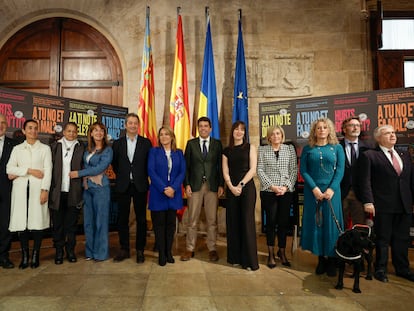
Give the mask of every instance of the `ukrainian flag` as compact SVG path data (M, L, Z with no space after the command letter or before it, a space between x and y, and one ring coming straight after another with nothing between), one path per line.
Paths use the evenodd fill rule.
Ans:
M217 99L216 86L215 73L212 42L211 37L210 23L210 19L208 15L207 20L207 28L205 46L203 67L202 74L200 94L199 108L198 113L198 118L206 116L210 119L212 124L212 128L211 137L218 139L220 139L220 133L218 116Z

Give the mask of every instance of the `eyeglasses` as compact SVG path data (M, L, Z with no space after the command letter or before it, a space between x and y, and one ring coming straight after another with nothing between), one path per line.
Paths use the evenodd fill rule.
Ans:
M360 124L347 124L346 127L360 127Z

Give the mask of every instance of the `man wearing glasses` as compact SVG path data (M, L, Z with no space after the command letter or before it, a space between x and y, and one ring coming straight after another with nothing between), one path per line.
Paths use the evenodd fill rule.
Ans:
M370 148L367 144L359 139L361 128L360 120L357 116L353 116L344 120L342 124L342 132L345 138L340 142L344 150L346 157L345 170L343 178L341 182L341 194L343 210L343 216L345 229L349 228L351 224L365 224L365 214L363 206L359 199L358 193L355 188L355 186L357 179L357 169L356 163L360 154Z

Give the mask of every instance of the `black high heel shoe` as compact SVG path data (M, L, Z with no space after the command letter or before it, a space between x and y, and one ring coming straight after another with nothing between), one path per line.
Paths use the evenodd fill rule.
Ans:
M175 263L174 257L173 257L171 253L169 255L168 253L166 259L167 263L171 263L171 264Z
M280 249L279 249L277 253L277 255L281 261L282 265L286 266L287 267L291 267L291 265L289 261L287 259L285 255L282 258L282 253ZM283 259L284 257L284 261Z
M268 258L267 265L270 269L274 269L276 267L276 263L271 263L271 257L269 256Z

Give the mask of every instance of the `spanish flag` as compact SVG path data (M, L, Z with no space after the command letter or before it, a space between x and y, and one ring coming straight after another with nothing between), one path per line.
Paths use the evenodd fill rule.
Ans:
M189 113L188 92L187 75L185 54L184 45L182 25L182 19L180 14L178 14L178 21L176 39L175 60L174 67L173 80L170 101L170 126L174 131L176 138L176 142L177 148L184 150L188 139L190 138L190 122Z
M151 50L150 33L149 8L147 6L146 21L146 26L144 40L144 44L142 60L141 81L141 85L138 108L138 115L140 119L140 134L150 140L153 146L157 146L157 135L156 126L155 107L154 84L153 68L152 49Z
M212 124L212 128L211 137L218 139L220 139L220 133L218 115L217 101L216 86L215 73L212 43L210 25L210 19L207 15L207 28L205 45L204 58L201 83L200 97L198 114L198 118L206 116L210 119Z

